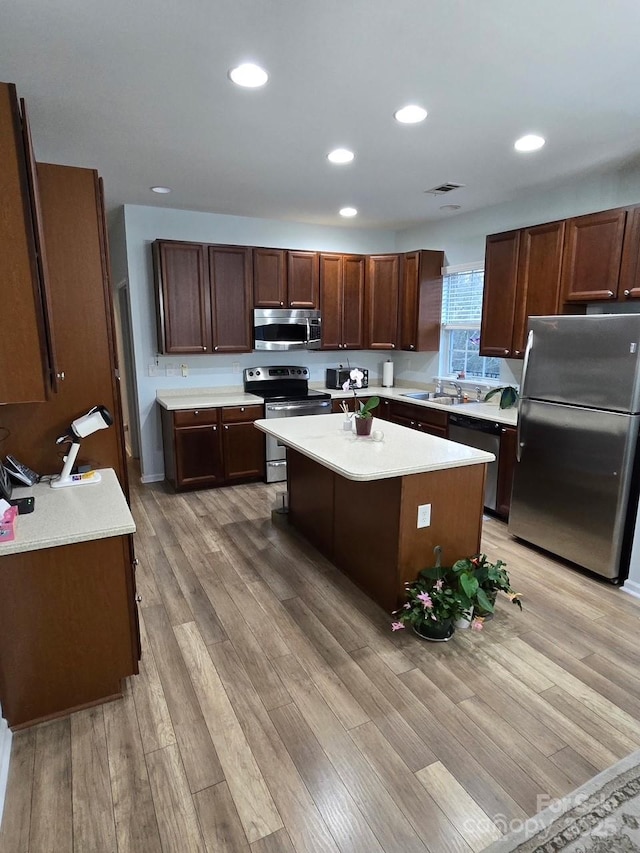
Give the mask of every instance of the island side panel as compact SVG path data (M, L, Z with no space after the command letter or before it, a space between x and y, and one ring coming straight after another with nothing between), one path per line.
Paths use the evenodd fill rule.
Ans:
M334 560L334 473L328 469L291 448L287 448L287 476L288 480L289 520L318 550L330 559Z
M362 482L353 481L335 474L334 562L351 580L388 612L396 607L398 583L398 550L402 487L401 478L391 478Z
M452 565L458 559L478 553L481 541L485 471L486 465L480 464L406 476L402 478L402 505L398 555L399 567L398 604L403 603L403 587L405 582L414 580L420 570L435 564L434 546L440 545L442 549L442 566ZM431 504L431 522L429 527L417 528L418 505Z

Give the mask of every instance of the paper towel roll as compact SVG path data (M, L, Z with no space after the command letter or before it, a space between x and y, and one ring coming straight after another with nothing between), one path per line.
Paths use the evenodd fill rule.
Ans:
M390 359L383 363L383 372L382 383L383 387L393 387L393 375L394 363Z

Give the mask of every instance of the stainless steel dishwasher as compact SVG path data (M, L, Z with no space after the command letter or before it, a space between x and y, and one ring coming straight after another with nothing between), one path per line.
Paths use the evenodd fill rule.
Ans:
M487 464L484 499L485 508L495 511L497 506L497 491L501 425L494 422L452 413L449 417L449 427L448 436L449 440L492 453L497 457L494 462Z

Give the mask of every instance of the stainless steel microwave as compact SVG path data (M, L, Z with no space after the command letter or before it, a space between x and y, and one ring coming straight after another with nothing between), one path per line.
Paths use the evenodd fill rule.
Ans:
M319 349L321 344L321 313L316 310L286 309L254 309L254 346L256 350L264 350L279 351L309 349Z

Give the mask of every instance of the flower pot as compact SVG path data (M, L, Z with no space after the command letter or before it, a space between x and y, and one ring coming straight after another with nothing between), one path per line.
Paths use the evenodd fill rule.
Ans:
M369 436L371 432L373 423L373 418L363 418L355 417L356 432L358 436Z
M447 619L439 622L433 621L425 622L420 627L412 626L415 633L423 639L434 642L445 642L449 640L455 631L454 625L451 619Z
M470 610L454 622L455 629L462 630L469 629L473 618L474 612L473 606Z

